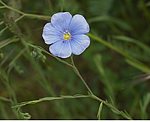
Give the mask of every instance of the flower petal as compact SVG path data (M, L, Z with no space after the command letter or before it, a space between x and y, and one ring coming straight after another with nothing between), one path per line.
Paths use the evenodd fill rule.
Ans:
M71 49L70 42L68 41L60 41L58 42L57 42L53 44L49 47L50 52L54 55L62 58L66 58L70 57L72 52Z
M90 38L86 35L76 35L74 36L73 36L71 41L70 42L71 47L72 51L73 54L78 55L80 55L83 51L84 53L84 51L90 44Z
M51 23L47 23L44 27L43 31L42 36L46 44L51 44L56 42L62 39L60 37L61 33L54 28Z
M70 24L72 17L72 15L68 12L60 12L55 14L54 14L51 19L51 22L54 27L58 30L62 32L66 31L66 29L67 31Z
M85 34L89 32L89 25L85 19L82 15L78 15L78 14L74 16L73 16L72 20L70 24L70 30L73 36L74 35L81 34Z

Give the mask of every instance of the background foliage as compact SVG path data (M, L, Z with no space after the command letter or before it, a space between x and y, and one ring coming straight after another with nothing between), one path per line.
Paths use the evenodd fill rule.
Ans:
M145 0L63 0L6 0L2 1L0 0L0 119L84 119L150 119L150 82L150 43L149 39L150 33L150 2ZM81 14L85 16L90 25L91 30L89 35L91 39L91 45L81 56L74 56L75 63L82 75L94 94L105 101L99 102L89 98L82 98L76 99L77 95L80 94L87 95L87 89L78 77L69 66L63 64L61 60L51 56L48 52L48 46L44 42L41 35L44 24L50 21L50 16L59 11L68 11L72 14ZM25 101L31 101L25 107L13 107ZM61 97L61 95L67 96L69 95L73 97ZM70 59L66 59L65 62L70 62ZM32 101L32 100L41 99L38 101Z

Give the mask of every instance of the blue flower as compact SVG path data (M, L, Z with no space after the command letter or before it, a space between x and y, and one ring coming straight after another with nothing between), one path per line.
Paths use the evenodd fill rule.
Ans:
M50 45L49 50L53 55L63 58L67 58L71 56L71 54L78 55L80 55L90 44L90 38L86 35L89 31L89 26L87 22L83 16L78 14L77 14L72 17L72 15L68 12L61 12L54 14L51 18L51 22L46 24L44 27L42 36L45 42L45 43Z

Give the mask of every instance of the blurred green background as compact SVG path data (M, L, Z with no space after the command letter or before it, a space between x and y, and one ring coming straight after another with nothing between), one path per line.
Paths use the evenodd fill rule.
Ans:
M74 56L75 63L87 83L94 93L96 95L102 99L107 101L120 110L125 110L134 119L150 119L150 46L150 1L146 0L41 0L0 0L0 119L20 119L18 116L18 110L15 110L11 107L23 101L28 101L46 97L65 95L86 94L87 90L81 81L71 68L61 63L51 56L41 51L39 48L42 48L48 51L48 45L45 44L41 36L43 27L50 19L53 14L62 11L67 11L74 15L75 14L82 14L87 20L91 29L90 33L91 43L90 47L80 56ZM29 118L27 113L31 114L31 119L97 119L97 113L100 103L89 98L82 98L80 99L68 99L42 102L32 105L23 106L19 112L22 116ZM126 119L114 112L104 104L101 113L101 119ZM65 61L70 62L70 59L62 59ZM27 44L33 44L36 46L32 47Z

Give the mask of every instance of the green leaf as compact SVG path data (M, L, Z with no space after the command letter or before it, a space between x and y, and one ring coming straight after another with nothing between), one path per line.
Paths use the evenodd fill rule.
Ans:
M147 54L149 54L150 56L150 47L146 45L140 41L139 41L135 39L129 38L131 37L123 36L113 36L114 39L127 42L135 44L147 52Z

